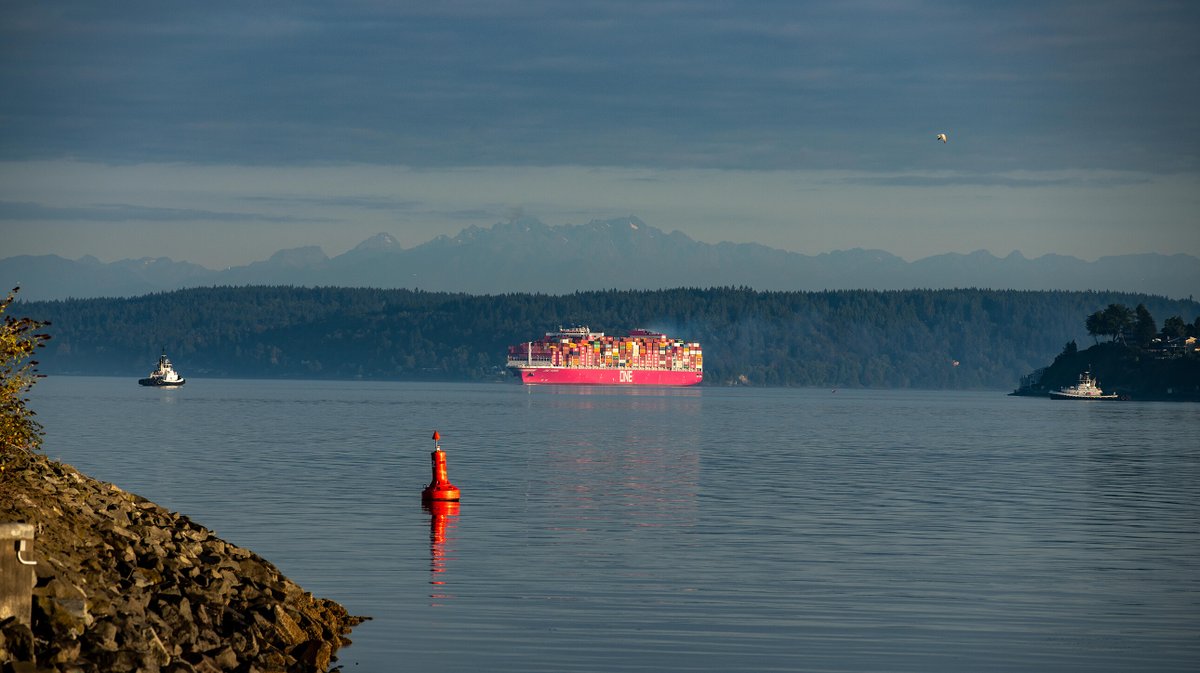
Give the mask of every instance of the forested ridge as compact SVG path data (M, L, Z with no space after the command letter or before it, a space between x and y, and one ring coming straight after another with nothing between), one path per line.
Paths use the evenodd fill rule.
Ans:
M189 289L130 298L21 302L12 309L50 324L52 339L40 355L42 373L141 376L151 369L163 348L186 377L383 379L388 380L503 380L507 347L539 336L562 325L581 324L613 335L644 327L703 345L706 385L730 385L1013 389L1022 376L1050 362L1069 340L1090 340L1084 321L1107 304L1144 304L1156 317L1181 316L1189 323L1200 313L1200 302L1118 292L953 290L770 292L731 288L580 292L564 295L528 294L475 295L405 290L252 286Z

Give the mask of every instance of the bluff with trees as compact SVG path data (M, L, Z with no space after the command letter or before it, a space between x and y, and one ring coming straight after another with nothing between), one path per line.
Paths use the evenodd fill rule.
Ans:
M1082 351L1074 340L1067 342L1051 364L1026 376L1016 394L1040 395L1074 383L1081 372L1090 371L1100 382L1104 391L1135 399L1200 400L1200 316L1189 323L1178 314L1165 318L1161 331L1149 308L1140 302L1133 310L1117 302L1089 315L1085 321L1088 332L1097 343Z
M738 287L579 292L565 295L527 294L476 295L405 290L250 286L191 289L124 299L68 300L24 303L23 312L54 322L54 340L41 358L45 373L142 377L165 348L181 373L192 379L208 377L490 381L509 379L503 367L508 346L537 337L562 325L581 324L612 334L643 327L702 344L706 385L820 386L955 389L1011 389L1020 377L1051 360L1066 340L1087 338L1083 317L1110 304L1145 304L1154 314L1191 317L1200 314L1198 302L1124 293L959 290L764 292Z

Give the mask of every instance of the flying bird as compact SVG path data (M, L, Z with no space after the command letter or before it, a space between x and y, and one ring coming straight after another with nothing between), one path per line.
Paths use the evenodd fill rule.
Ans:
M942 141L940 142L946 143L947 141L947 135L944 133L939 133L936 137L936 139Z

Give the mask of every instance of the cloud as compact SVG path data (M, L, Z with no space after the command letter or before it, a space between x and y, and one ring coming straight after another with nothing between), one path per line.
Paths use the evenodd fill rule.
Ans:
M0 220L29 222L64 221L121 222L147 221L158 222L199 221L222 222L333 222L331 218L319 218L291 215L276 215L248 212L227 212L195 209L151 207L127 204L99 204L82 207L52 206L28 202L0 201Z
M1068 175L1053 173L1031 175L995 174L912 174L891 175L856 175L838 179L842 184L887 187L916 187L931 188L971 186L1021 188L1042 188L1059 187L1098 188L1150 184L1148 176L1131 174L1119 175L1106 174Z
M306 206L349 208L368 211L385 211L408 212L420 209L423 204L420 200L390 198L382 196L355 196L349 195L303 196L294 195L282 196L240 196L237 200L260 206L281 206L285 207ZM325 221L323 219L313 221Z
M7 124L0 159L75 157L102 162L181 161L220 164L378 163L422 167L587 165L667 168L909 170L1046 170L1076 167L1155 171L1197 170L1200 86L1194 37L1200 11L1191 3L1109 1L948 5L917 2L830 3L622 1L563 3L530 0L499 3L322 3L105 6L79 3L12 2L0 31L0 115ZM963 132L975 145L953 154L915 153L910 140L938 128Z

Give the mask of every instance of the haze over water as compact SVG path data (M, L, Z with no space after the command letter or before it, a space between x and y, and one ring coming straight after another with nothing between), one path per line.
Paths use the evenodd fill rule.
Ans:
M357 627L339 661L347 670L540 671L1185 671L1200 661L1200 446L1200 415L1194 405L1138 402L1070 403L975 392L712 388L646 390L485 385L192 379L180 390L143 389L132 379L50 377L37 384L30 401L46 428L44 453L187 515L224 538L263 555L306 589L374 619ZM440 431L452 481L464 492L458 514L433 515L419 505L435 429Z

